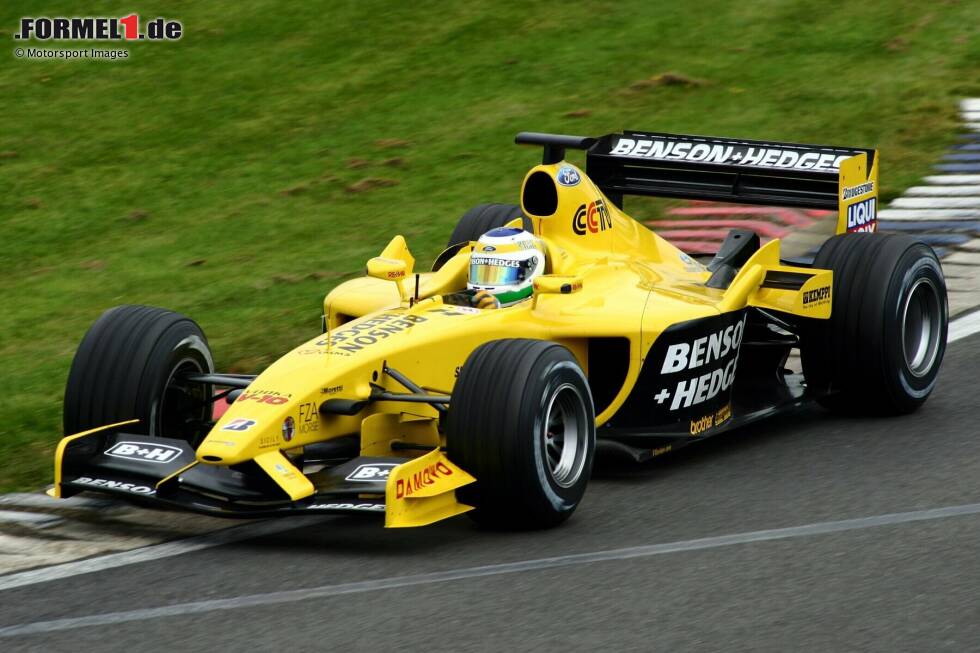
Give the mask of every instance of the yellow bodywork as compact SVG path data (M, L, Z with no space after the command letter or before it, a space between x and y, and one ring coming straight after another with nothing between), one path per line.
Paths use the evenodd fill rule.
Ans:
M608 421L627 400L653 342L671 325L755 307L806 317L829 318L832 272L782 265L777 241L770 242L753 255L726 290L705 287L710 274L706 267L622 212L578 169L581 181L570 187L554 181L559 168L571 165L562 163L532 167L521 186L549 177L557 195L547 214L523 201L522 208L547 250L546 275L535 281L533 299L500 310L486 310L443 304L442 295L465 289L472 244L464 246L437 271L415 274L415 261L403 236L396 236L367 267L368 275L342 284L328 294L323 303L326 332L298 346L259 375L222 416L198 448L196 464L228 466L253 461L295 502L314 495L314 484L283 454L297 452L304 446L342 436L359 435L361 455L405 459L389 476L385 495L387 527L423 525L470 509L456 501L454 490L475 480L440 453L446 443L438 427L439 412L429 404L392 401L370 402L357 415L325 414L318 409L327 399L366 400L376 391L406 392L384 369L392 367L432 394L451 394L461 367L475 347L495 339L521 337L547 340L562 344L574 354L588 377L588 341L597 338L625 338L629 343L628 369L606 405L598 407L597 427ZM763 286L767 274L805 272L810 278L799 291ZM804 302L807 291L825 301ZM296 428L283 428L290 417Z
M451 393L460 367L477 346L494 339L518 337L552 340L569 348L588 375L587 345L589 338L624 337L630 342L629 368L623 384L597 417L597 426L609 419L627 398L647 352L660 333L672 324L755 306L809 317L828 318L830 301L804 309L801 292L759 287L768 271L800 271L780 263L778 240L766 244L743 266L727 290L715 290L703 285L710 275L706 268L614 206L581 170L581 183L571 187L554 184L558 196L554 211L544 216L522 207L547 248L548 274L536 282L534 299L502 310L482 310L443 304L441 295L464 289L472 245L464 247L437 271L418 274L416 298L414 260L403 237L397 236L368 267L369 275L340 285L324 299L327 332L297 347L263 372L221 418L196 452L200 463L228 465L254 460L295 500L314 494L313 486L279 453L338 436L360 434L362 456L408 456L403 449L392 449L394 441L434 448L390 477L398 482L418 465L452 465L436 449L443 442L437 427L438 412L425 403L373 402L355 416L321 414L316 408L326 399L365 400L372 394L372 385L397 393L406 390L383 372L388 364L431 393ZM389 481L387 526L426 524L468 509L456 503L446 477L435 485L440 494L417 493L409 499L397 498ZM831 271L805 270L814 275L802 290L831 285ZM565 163L533 167L524 181L539 172L553 177ZM297 430L290 441L284 441L282 424L292 416ZM455 479L473 480L454 465Z

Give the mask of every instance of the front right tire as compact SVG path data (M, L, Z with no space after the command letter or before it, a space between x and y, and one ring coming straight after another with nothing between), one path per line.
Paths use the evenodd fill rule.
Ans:
M212 409L210 385L183 381L183 374L214 372L213 360L206 338L198 325L186 316L167 310L146 306L124 305L106 311L86 333L74 357L65 390L63 421L65 436L105 425L136 418L140 423L125 427L128 433L183 439L197 446L209 429Z
M456 491L460 502L476 507L469 513L476 522L494 528L520 529L551 528L568 519L581 502L591 473L595 449L595 413L587 380L571 351L562 346L548 341L524 339L502 339L481 345L470 355L461 370L451 398L446 427L448 457L475 477L477 482Z

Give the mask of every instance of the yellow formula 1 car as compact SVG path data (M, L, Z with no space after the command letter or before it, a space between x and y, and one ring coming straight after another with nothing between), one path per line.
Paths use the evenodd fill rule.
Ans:
M389 527L419 526L465 512L486 525L523 528L554 526L570 516L583 497L597 447L615 449L642 460L813 400L843 412L882 414L910 413L925 401L934 386L945 348L948 312L944 276L931 248L905 236L875 234L878 156L875 150L632 132L592 138L522 132L516 142L544 147L543 163L526 173L517 205L481 205L464 215L431 272L416 273L406 241L398 235L367 266L367 276L338 285L324 300L323 331L255 376L216 373L205 336L192 320L170 311L140 306L121 306L105 312L82 339L68 378L64 409L65 436L56 448L54 497L92 490L218 515L248 517L305 513L380 513ZM838 211L837 234L827 239L812 261L783 261L778 240L763 245L753 232L735 228L712 260L700 263L625 214L622 200L631 194L831 209ZM525 293L507 300L458 297L478 287L473 271L503 255L482 235L501 227L505 233L531 233L545 260L529 255L512 264L539 266ZM585 149L586 170L564 161L566 148ZM787 356L799 349L803 373L786 369ZM211 406L219 399L231 405L216 421Z

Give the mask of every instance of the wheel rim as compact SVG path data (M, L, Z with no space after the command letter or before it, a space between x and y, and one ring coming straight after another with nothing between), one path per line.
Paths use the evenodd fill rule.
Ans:
M552 393L547 405L544 424L544 438L547 467L552 478L557 485L568 488L579 480L586 461L588 430L585 407L581 394L575 386L566 383L560 386Z
M927 278L920 278L914 284L906 296L903 309L902 328L902 339L905 362L910 372L917 377L923 376L930 371L937 357L940 344L942 309L938 290L932 280Z
M204 384L194 384L183 380L186 375L205 372L200 362L192 358L185 358L173 367L165 386L158 411L159 431L157 435L186 440L193 445L201 438L211 410L208 394L211 386Z

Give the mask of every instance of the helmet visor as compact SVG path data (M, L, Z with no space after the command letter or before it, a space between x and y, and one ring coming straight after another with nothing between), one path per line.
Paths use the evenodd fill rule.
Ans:
M471 258L469 277L470 284L481 286L506 286L520 284L527 278L529 271L532 267L530 259L519 261L481 256L475 256Z

